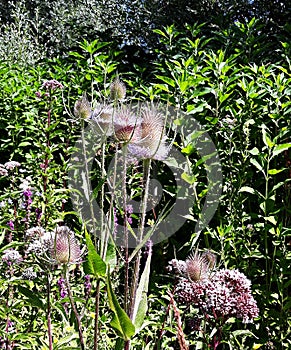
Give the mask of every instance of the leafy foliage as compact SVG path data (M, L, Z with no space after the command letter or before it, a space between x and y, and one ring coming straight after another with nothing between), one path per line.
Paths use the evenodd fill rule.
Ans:
M54 349L80 348L78 317L82 325L87 347L93 350L96 313L96 294L99 298L100 348L109 349L127 346L129 338L133 349L179 349L175 323L167 290L173 288L173 279L164 269L175 253L183 258L195 243L202 249L213 250L220 258L219 265L228 269L238 268L252 281L252 290L260 310L259 318L246 327L231 318L226 326L230 336L222 346L226 349L288 349L290 345L290 165L291 149L290 118L290 45L281 31L267 31L262 19L267 18L268 26L275 25L270 20L285 3L276 3L271 10L266 3L260 10L260 19L253 18L253 10L248 2L232 3L231 17L244 5L245 19L225 27L216 27L210 35L206 24L191 24L179 29L174 26L156 26L155 35L159 42L150 65L138 59L130 64L125 54L113 44L92 38L96 33L92 24L98 7L88 12L80 2L45 3L34 1L30 10L27 6L17 28L9 11L5 13L6 25L1 35L9 37L17 56L11 56L1 47L0 117L2 174L0 180L1 243L0 284L0 348L4 342L17 349L48 349L47 332L50 320L53 325ZM124 252L109 245L106 253L99 255L89 235L83 237L83 224L72 210L67 183L69 162L81 129L81 123L73 118L71 111L76 100L85 90L91 100L109 97L109 86L117 71L138 99L158 100L180 108L186 115L185 120L176 120L183 125L181 134L173 141L189 162L192 174L183 173L183 179L196 189L196 200L184 226L172 237L153 248L153 255L141 257L137 299L132 320L123 308L124 291L121 282L126 271L125 261L119 258ZM57 282L66 275L60 266L48 272L47 263L32 253L27 254L27 230L34 226L44 226L49 231L62 222L68 223L87 247L86 264L68 267L71 296L60 297L68 286ZM200 156L195 143L196 134L188 135L187 126L194 119L203 125L215 143L221 162L224 181L218 210L206 229L199 236L194 232L207 192L207 159ZM37 7L49 16L41 23L47 30L39 32L42 45L50 46L51 53L66 52L67 59L53 58L34 65L45 57L40 44L37 51L31 50L35 39L28 27L21 27L20 23L30 23ZM188 316L196 312L179 305L185 339L192 348L203 348L202 334L194 331ZM125 9L122 19L133 32L127 31L126 41L141 34L136 28L139 16L127 23ZM203 2L203 9L221 11L222 17L229 2ZM98 193L104 182L98 168L93 175ZM1 258L10 250L19 252L21 259L15 252L13 265ZM25 28L28 40L22 48L17 39L21 31ZM63 88L46 89L47 81L59 81ZM157 5L146 2L135 11L149 10ZM4 165L11 160L21 163L12 169L6 169ZM268 40L275 33L280 36L281 45ZM112 145L108 145L106 163L112 159ZM176 11L176 22L183 20L181 11ZM81 43L76 51L69 53L81 37ZM61 16L62 20L58 32L54 28ZM115 2L108 2L108 9L115 9ZM52 35L46 44L44 39L50 30ZM167 174L161 171L160 178L166 181ZM139 183L140 179L136 174L132 181ZM111 265L107 275L105 265ZM101 25L100 37L105 36ZM164 11L174 12L168 6ZM98 201L103 196L96 194Z

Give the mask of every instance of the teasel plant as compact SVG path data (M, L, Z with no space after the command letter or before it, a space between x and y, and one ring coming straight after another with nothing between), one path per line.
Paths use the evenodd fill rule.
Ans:
M170 149L165 132L165 117L154 104L133 106L126 98L126 86L118 77L110 84L108 97L92 109L85 94L75 103L74 115L82 121L82 127L87 121L100 143L100 149L96 161L100 168L101 179L98 196L101 212L99 225L100 233L100 238L97 243L96 234L96 227L92 229L95 235L93 244L90 234L86 233L89 265L91 259L91 266L97 281L95 308L94 350L98 349L98 328L100 283L102 279L106 281L109 306L115 315L115 320L111 324L120 337L117 345L120 349L123 342L125 350L131 349L131 339L141 328L147 309L146 295L148 288L152 249L151 234L145 235L146 216L148 209L149 190L152 161L166 159ZM111 286L110 268L105 263L108 244L114 244L118 259L120 259L124 274L124 293L123 310L119 304ZM140 200L139 216L132 212L131 203L132 198L128 194L129 170L142 164L142 167L138 189ZM107 140L110 140L110 146L115 152L113 159L113 168L108 170L105 166L108 147ZM88 168L88 159L84 158L86 169L85 173L88 189L90 188L90 172ZM142 248L146 245L147 250L144 268L141 274L141 264ZM82 152L86 154L86 143L85 134L83 129L81 139L84 148ZM102 272L94 270L94 260L100 263ZM91 219L95 221L92 201L90 201ZM132 226L132 218L133 214L137 228L135 233ZM118 219L122 221L122 225L118 225ZM106 196L106 190L110 194ZM123 322L120 321L123 316Z

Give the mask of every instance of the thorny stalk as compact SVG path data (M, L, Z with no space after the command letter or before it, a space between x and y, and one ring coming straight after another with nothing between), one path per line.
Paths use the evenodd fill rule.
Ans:
M75 315L76 320L77 322L79 337L80 342L81 350L85 350L86 349L85 346L84 339L83 335L81 322L81 318L77 310L73 297L70 286L69 277L69 271L67 265L64 266L64 271L65 281L69 298L72 309Z

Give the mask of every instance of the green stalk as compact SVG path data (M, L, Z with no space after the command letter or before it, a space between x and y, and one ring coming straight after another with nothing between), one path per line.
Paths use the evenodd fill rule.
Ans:
M84 156L85 176L87 189L91 188L90 187L90 180L89 182L90 176L88 166L88 162L86 148L85 141L84 124L84 120L82 120L81 123L81 131L82 147L82 151ZM97 244L96 233L96 229L94 212L92 203L90 199L91 198L88 198L92 223L94 235L94 239L95 247Z
M51 313L51 303L50 296L51 292L50 283L50 274L51 273L47 272L47 318L48 330L48 334L49 350L53 350L53 345L52 332Z
M127 153L127 149L126 144L123 148L123 166L122 187L123 209L124 220L123 229L124 234L125 264L124 289L124 308L125 312L128 312L128 302L129 282L129 260L128 239L127 217L127 191L126 187L127 171L127 161L126 157Z
M270 292L271 283L269 283L268 277L271 281L271 276L269 276L269 269L270 271L269 262L268 255L269 257L268 241L268 232L265 228L264 233L264 242L265 248L266 270L266 286L268 291ZM266 218L268 216L267 203L268 196L269 190L269 177L270 157L270 149L269 152L267 160L267 166L265 176L266 183L265 184L265 201L264 214Z
M138 239L138 244L142 242L143 237L147 207L148 196L149 192L150 176L151 159L145 159L143 163L143 171L144 183L145 183L143 199L141 205L141 218L139 226ZM130 318L132 315L134 308L136 296L136 292L138 284L140 268L141 254L141 248L137 253L135 261L135 265L134 269L132 285L130 294L131 298L130 309Z
M65 281L67 289L70 302L72 308L76 318L78 328L79 338L80 342L81 350L85 350L85 346L84 341L83 334L82 330L81 319L76 307L71 290L69 280L69 273L67 265L64 266L64 271Z

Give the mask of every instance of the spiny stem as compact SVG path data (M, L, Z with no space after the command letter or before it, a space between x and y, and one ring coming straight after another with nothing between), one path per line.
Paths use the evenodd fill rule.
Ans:
M146 214L147 212L147 205L149 189L150 177L150 173L151 159L145 159L143 165L144 187L143 199L141 205L141 218L139 226L138 239L138 244L142 242L144 230ZM137 286L138 284L140 268L141 256L141 248L137 253L136 257L135 262L131 292L130 317L132 317L133 312L135 303Z
M65 280L69 298L71 305L72 308L76 318L78 328L79 338L80 342L81 350L85 350L85 346L84 341L82 329L81 320L74 301L73 298L70 286L69 279L69 272L67 267L65 264L64 270Z
M128 303L129 281L129 263L128 242L128 238L127 217L127 191L126 187L127 167L127 161L126 157L127 149L125 145L123 148L123 166L122 183L122 187L123 209L123 217L124 223L123 227L124 231L124 238L125 260L125 274L124 279L125 277L124 288L124 308L127 313L128 311Z
M47 316L48 332L49 350L53 350L53 345L52 332L51 315L51 306L50 295L51 291L50 284L50 276L48 271L47 276Z
M99 317L99 313L100 295L100 279L98 279L97 282L96 290L95 303L95 315L94 334L94 350L97 350L98 348L99 329L98 321Z
M90 176L89 172L87 154L86 149L85 138L84 125L84 121L82 120L81 132L82 146L82 151L84 158L85 174L86 184L89 194L90 182ZM96 238L95 216L94 213L92 202L90 198L85 198L87 199L89 203L90 211L91 216L94 235L94 240L95 246L97 245Z

